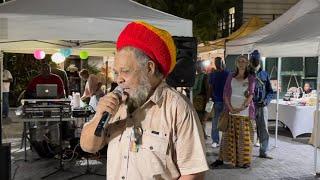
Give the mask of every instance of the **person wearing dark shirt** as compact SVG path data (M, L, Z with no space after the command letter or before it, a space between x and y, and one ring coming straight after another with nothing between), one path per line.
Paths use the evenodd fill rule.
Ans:
M59 123L55 122L48 122L38 121L40 122L35 122L36 126L30 128L30 142L35 149L41 157L53 157L52 151L48 151L48 147L56 147L59 143L59 136L64 137L65 126L66 127L68 123L64 121L61 125L63 129L63 132L59 133ZM26 98L32 99L37 97L36 88L38 84L57 84L57 92L58 98L64 98L65 96L64 87L62 79L57 75L51 73L51 68L48 63L41 64L40 73L38 76L34 77L28 85L26 91Z
M274 94L273 90L271 86L269 74L261 68L260 63L261 57L260 59L260 54L258 50L254 50L250 55L250 63L254 72L255 77L256 75L255 94L254 92L253 100L255 107L255 111L256 117L255 119L257 128L257 132L260 143L260 148L259 157L261 158L265 158L272 159L271 157L267 155L268 146L269 144L268 121L268 111L267 107L272 99Z
M223 111L224 107L223 100L223 92L225 83L229 74L229 72L224 69L224 65L223 61L221 57L217 57L215 58L215 62L216 70L212 73L210 74L209 79L209 88L208 93L212 99L214 103L214 116L212 120L212 129L211 133L212 143L212 147L215 148L219 146L219 131L217 127L220 116Z
M57 92L58 98L64 98L65 96L65 92L63 82L61 78L57 75L51 73L51 68L49 64L44 64L46 63L42 64L40 70L40 74L32 79L29 83L26 90L26 97L29 98L36 98L36 86L39 84L56 84L57 86Z

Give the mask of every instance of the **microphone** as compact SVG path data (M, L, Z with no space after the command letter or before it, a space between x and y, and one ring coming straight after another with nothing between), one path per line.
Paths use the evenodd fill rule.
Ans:
M106 122L107 124L111 117L111 116L108 112L104 112L102 117L101 118L95 131L94 134L95 135L99 137L103 136L102 135L102 130L104 129ZM119 99L121 100L121 98L123 94L123 89L119 86L117 86L112 92L116 94Z

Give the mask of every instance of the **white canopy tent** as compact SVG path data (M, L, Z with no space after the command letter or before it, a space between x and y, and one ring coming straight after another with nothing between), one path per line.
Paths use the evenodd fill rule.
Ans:
M320 7L318 7L313 10L307 13L303 16L297 19L280 30L273 34L259 41L255 45L255 49L259 49L262 55L266 57L286 57L309 56L318 56L319 54L318 50L320 37Z
M0 81L2 86L2 70L3 52L28 53L32 53L37 49L43 49L47 54L57 52L59 48L66 47L72 48L75 55L81 50L87 50L90 56L107 56L114 53L114 44L121 30L130 22L136 20L141 20L149 23L168 31L174 36L183 36L192 37L192 21L174 16L145 6L130 0L48 0L14 0L0 5ZM0 109L2 106L2 88L0 89ZM0 130L0 145L2 144L1 129ZM0 110L0 118L2 122L2 111Z
M39 47L46 50L50 53L51 51L55 52L62 47L70 47L74 49L76 54L79 47L82 50L88 50L90 55L100 56L101 55L108 55L115 50L110 42L115 42L120 31L130 22L136 20L142 20L168 31L173 35L178 36L192 36L192 21L181 18L159 11L129 0L56 0L30 0L26 1L20 0L13 0L0 6L0 50L7 52L14 52L31 53Z
M259 49L263 56L272 57L278 57L278 82L280 77L281 63L281 57L312 56L318 56L318 64L317 87L317 102L320 100L319 96L320 84L320 53L319 49L320 41L320 7L318 7L313 10L307 13L303 16L297 19L289 24L284 28L273 34L263 39L256 43L255 49ZM320 134L319 129L320 129L319 116L319 103L316 102L315 125L314 123L315 128L314 133L315 140L314 144L315 148L315 171L318 175L320 171L317 161L318 161L318 148L320 144L319 139ZM279 94L277 97L277 102L279 99Z
M226 45L226 54L245 54L249 52L253 51L253 47L255 43L267 36L272 34L278 31L296 19L316 8L319 7L320 3L319 0L300 0L297 4L292 7L286 12L282 15L269 24L261 28L255 32L249 35L239 39L227 42Z
M119 32L123 29L125 25L134 20L142 20L167 30L173 35L180 36L192 36L192 21L184 19L153 9L129 0L75 0L30 0L26 1L22 0L15 0L0 6L0 16L3 22L7 20L7 26L1 26L2 35L1 39L19 40L24 39L62 40L88 40L115 41Z
M42 40L17 40L13 41L0 41L0 49L5 52L16 53L20 53L31 54L37 49L45 50L46 54L52 54L58 52L60 48L72 48L72 54L75 55L79 55L80 51L88 51L90 56L113 56L115 51L115 44L111 42L97 41L62 41Z

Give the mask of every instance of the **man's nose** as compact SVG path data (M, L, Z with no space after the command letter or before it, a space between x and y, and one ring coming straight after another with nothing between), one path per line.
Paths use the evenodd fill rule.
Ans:
M123 79L121 75L119 75L116 79L117 84L119 85L124 83L125 82L124 77Z

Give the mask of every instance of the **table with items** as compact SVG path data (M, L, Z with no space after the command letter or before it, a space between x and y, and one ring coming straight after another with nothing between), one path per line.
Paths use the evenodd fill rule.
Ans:
M313 97L291 98L290 101L279 100L279 121L289 128L292 134L293 138L295 138L300 135L307 133L312 133L313 127L314 116L314 112L316 109L316 98L312 96ZM276 113L277 101L273 99L268 107L268 115L269 119L276 119Z

